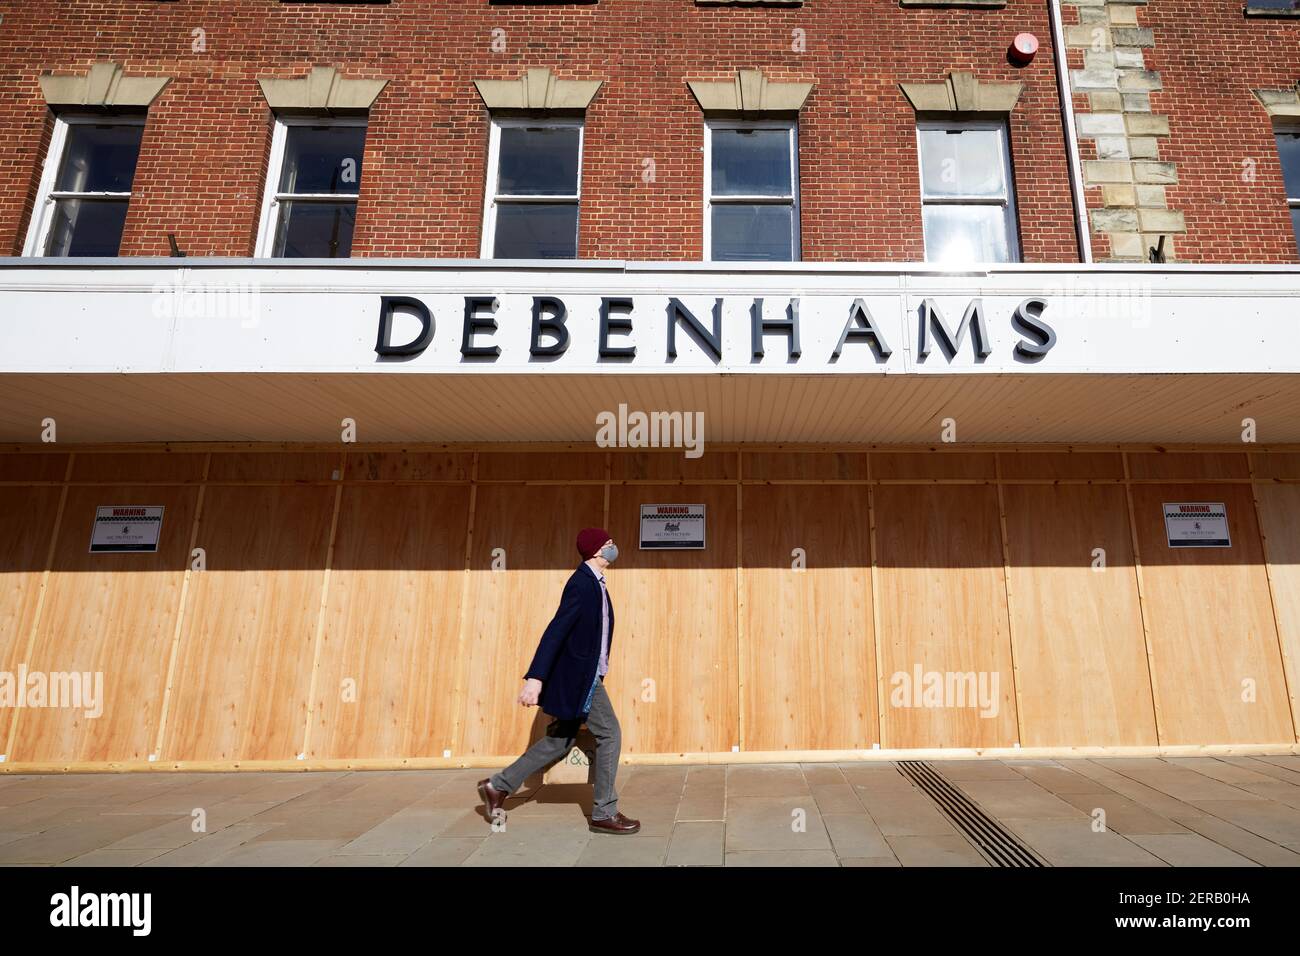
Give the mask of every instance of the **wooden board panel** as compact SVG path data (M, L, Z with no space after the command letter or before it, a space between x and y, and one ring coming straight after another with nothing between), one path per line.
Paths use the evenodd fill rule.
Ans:
M1010 485L1003 488L1011 572L1012 633L1016 659L1023 746L1137 746L1158 744L1124 487L1117 485ZM1094 549L1104 550L1104 570L1094 570Z
M769 480L788 479L821 479L864 480L869 477L869 454L862 452L810 453L793 454L782 452L744 453L743 474L744 479L765 479Z
M871 582L868 495L866 487L836 486L811 490L805 486L746 486L743 493L744 641L740 664L746 750L821 749L868 749L879 740ZM794 570L793 550L802 549L802 570Z
M1143 571L1144 604L1148 625L1163 744L1274 742L1294 739L1254 505L1249 485L1201 484L1135 485L1131 489ZM1232 548L1169 548L1161 503L1181 501L1223 501L1227 507ZM1255 702L1243 701L1243 680L1255 682Z
M193 452L159 453L78 453L73 465L72 480L122 484L134 482L196 482L202 480L206 454Z
M36 453L4 454L0 453L0 482L17 481L62 481L65 475L69 456L65 454L48 454Z
M1249 478L1249 467L1244 453L1213 453L1171 452L1167 453L1128 453L1130 476L1135 479L1190 479Z
M884 747L980 747L1013 745L1018 738L996 487L955 485L922 487L880 486L875 491L880 642L885 705ZM930 699L921 692L927 683L940 680L953 691ZM930 700L945 706L927 706Z
M426 481L469 480L473 458L472 453L413 452L396 451L392 452L348 452L345 477L349 480L407 480Z
M29 663L24 659L34 617L50 541L61 491L56 487L0 487L0 527L5 531L0 537L0 670L15 674L20 664ZM6 742L12 713L0 707L0 749Z
M309 758L440 756L454 745L452 736L457 704L454 694L469 490L468 486L351 486L343 492L329 585L328 603L314 700Z
M1272 594L1292 709L1293 723L1300 715L1297 703L1300 698L1300 484L1274 485L1261 483L1257 488L1261 521L1267 551Z
M655 452L635 452L614 450L611 456L611 475L614 480L636 480L719 479L730 480L736 478L737 454L733 451L711 451L706 444L703 454L697 458L687 458L683 449Z
M235 453L213 453L208 476L209 481L220 482L269 481L290 482L325 481L334 480L342 462L342 452L331 452L305 453L257 452Z
M302 743L306 722L306 706L335 488L330 486L210 486L207 490L197 545L206 549L208 570L192 575L162 759L205 760L294 759Z
M88 718L85 708L50 707L24 710L19 718L16 744L10 760L55 761L145 760L154 748L198 491L196 487L164 487L97 486L70 488L56 548L45 602L29 667L34 671L102 675L102 714ZM107 504L163 505L165 509L157 553L88 553L96 506Z
M996 476L995 454L991 453L959 452L917 452L913 453L873 453L871 457L872 478L877 480L910 479L992 479Z
M483 480L550 480L571 479L603 481L605 475L605 456L604 452L584 453L567 452L549 453L490 452L479 454L478 477Z
M1117 452L1029 452L1025 453L999 453L999 464L1003 480L1026 479L1122 479L1124 474L1122 456Z
M1252 456L1253 460L1255 478L1269 478L1300 479L1300 453L1257 453Z
M456 754L503 755L522 752L550 721L536 708L523 708L515 702L542 633L556 611L565 581L580 562L575 543L579 529L603 524L603 488L599 486L494 486L478 488L466 607L461 728ZM616 621L615 656L622 652L620 642L624 637L621 619ZM493 570L494 561L504 570ZM609 692L614 693L612 673Z
M624 749L629 753L664 752L726 752L739 743L738 705L736 492L734 486L651 486L621 486L611 490L609 530L620 547L620 559L609 573L609 590L618 618L608 686L622 725ZM707 509L706 550L700 551L639 550L639 510L642 503L704 503ZM655 700L644 700L652 686Z

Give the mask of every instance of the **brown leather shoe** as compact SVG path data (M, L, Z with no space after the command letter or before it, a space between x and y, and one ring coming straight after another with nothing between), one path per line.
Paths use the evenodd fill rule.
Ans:
M604 832L620 834L629 834L638 832L640 828L640 822L629 818L619 812L613 817L601 820L590 820L589 829L593 832Z
M489 822L493 822L497 819L496 812L502 808L509 794L493 788L488 777L478 782L478 792L483 800L487 818Z

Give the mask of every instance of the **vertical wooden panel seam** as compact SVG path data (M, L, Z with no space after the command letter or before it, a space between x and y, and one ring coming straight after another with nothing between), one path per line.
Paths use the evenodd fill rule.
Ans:
M603 501L602 523L602 527L608 529L610 520L610 508L612 465L612 452L606 452L604 464Z
M322 645L328 606L328 597L334 549L344 487L342 479L346 474L347 450L340 454L339 482L335 490L329 534L325 557L317 621L313 644L313 658L308 690L303 742L300 754L304 756L309 752Z
M38 589L37 602L33 612L33 618L24 655L19 661L19 665L31 663L52 569L52 564L70 487L69 483L71 478L76 452L71 452L67 462L58 505L43 568L41 582ZM14 707L3 753L7 756L13 754L20 718L23 708Z
M212 451L206 454L203 470L203 479L199 487L187 550L183 558L185 564L172 643L170 648L162 703L160 708L158 729L155 740L154 760L161 759L178 654L185 618L186 608L192 575L193 553L196 547L212 458Z
M876 668L877 728L878 743L881 748L886 748L884 693L884 677L882 663L882 633L876 522L874 501L875 485L871 483L872 473L872 455L868 453L867 460L868 482L867 487L869 526L870 570L870 582L873 612L873 632Z
M737 449L736 456L737 480L735 484L736 524L736 541L737 551L735 559L736 587L736 644L737 650L736 687L737 745L742 753L745 749L745 716L744 671L745 653L744 630L745 598L743 568L743 491L742 452Z
M1258 497L1254 466L1254 453L1246 452L1248 471L1251 481L1250 485L1261 543L1261 549L1270 603L1282 666L1282 674L1294 736L1300 741L1300 725L1297 724L1295 700L1289 677L1291 662L1288 657L1286 645L1282 638L1282 630L1271 572L1268 544L1268 536L1265 530L1262 512Z
M467 512L462 585L458 617L457 640L453 670L456 682L453 691L452 701L453 723L449 740L451 753L458 754L465 750L461 717L464 707L466 676L464 672L467 665L464 656L467 622L467 609L472 572L471 568L477 498L479 451L474 451L471 464L470 495Z
M1016 654L1011 573L1010 548L1007 527L1005 502L1001 471L1001 454L994 454L995 463L996 489L999 511L999 522L1003 564L1004 590L1005 590L1008 636L1012 667L1013 692L1016 710L1017 745L1024 745L1023 713L1020 676L1018 670L1018 659Z
M1158 688L1155 671L1146 603L1143 569L1130 472L1128 457L1128 452L1122 450L1121 455L1132 549L1139 610L1142 622L1148 670L1148 679L1152 696L1153 710L1157 740L1157 746L1161 745L1164 736L1162 727Z

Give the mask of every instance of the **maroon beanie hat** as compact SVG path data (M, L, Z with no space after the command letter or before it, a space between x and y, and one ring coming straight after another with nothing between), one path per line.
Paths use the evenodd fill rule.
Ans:
M586 528L578 533L576 544L577 549L583 559L587 560L594 556L597 552L612 536L606 530L598 528Z

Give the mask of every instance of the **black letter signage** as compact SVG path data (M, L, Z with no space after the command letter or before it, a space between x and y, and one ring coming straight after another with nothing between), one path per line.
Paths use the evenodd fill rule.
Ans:
M478 297L466 296L465 300L463 333L461 351L463 357L497 357L500 353L500 345L484 346L473 345L474 334L496 332L497 326L494 316L498 308L498 300L494 297ZM480 309L486 309L490 315L485 317L477 314Z
M567 350L569 343L569 333L565 324L567 310L563 302L555 297L545 296L535 296L533 300L532 315L532 334L530 348L530 354L534 356L560 356ZM542 333L552 335L556 341L551 345L543 346L540 341ZM543 318L543 310L550 313L549 317Z
M406 296L381 296L381 308L375 352L381 356L409 356L421 354L431 342L434 330L433 318L427 306L418 299ZM409 308L415 312L421 323L421 332L414 340L402 345L390 345L393 310L397 307Z

